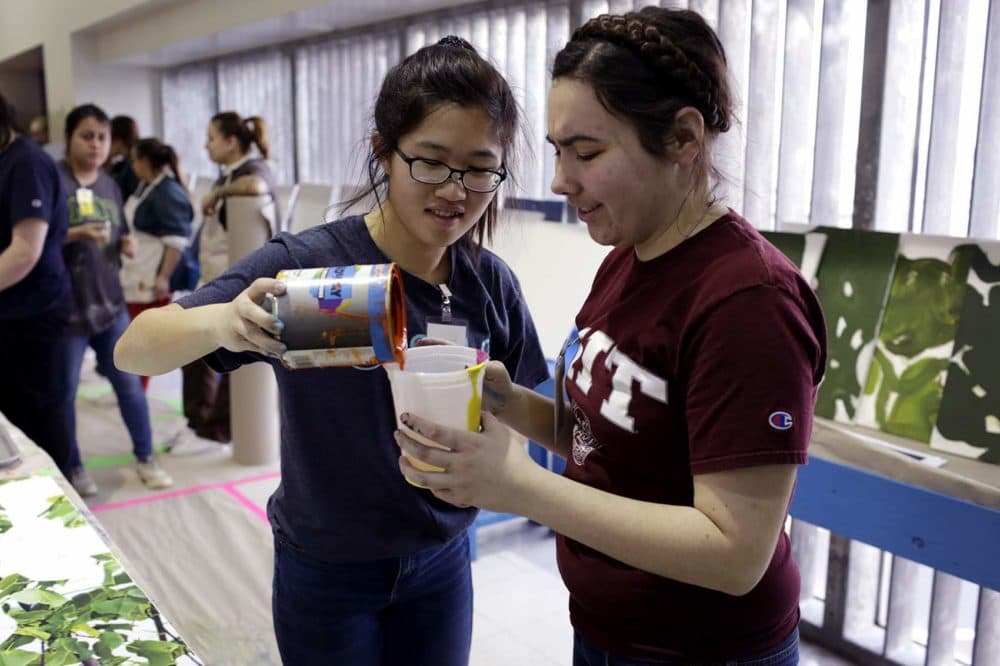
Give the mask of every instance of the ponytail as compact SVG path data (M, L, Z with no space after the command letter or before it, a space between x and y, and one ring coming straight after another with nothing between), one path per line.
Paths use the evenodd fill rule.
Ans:
M252 138L253 143L256 145L263 158L267 159L269 155L269 149L267 125L265 120L259 116L253 116L248 118L244 119L243 124Z
M259 116L252 116L245 119L241 118L239 114L233 111L217 113L211 120L217 130L225 137L235 137L239 143L241 151L244 155L250 151L251 144L256 145L263 158L267 159L269 155L269 148L267 134L267 123Z
M136 157L147 160L152 168L157 171L169 166L177 180L184 186L185 181L181 170L178 156L172 146L165 144L154 138L146 138L139 141L135 147Z

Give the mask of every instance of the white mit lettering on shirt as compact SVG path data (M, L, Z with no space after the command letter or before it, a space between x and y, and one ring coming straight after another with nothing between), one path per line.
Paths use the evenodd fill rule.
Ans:
M612 371L612 389L601 405L600 414L619 427L630 432L635 433L634 419L630 414L630 408L634 393L634 385L644 395L663 404L668 402L667 381L647 370L617 348L614 341L602 331L585 328L579 334L580 346L570 366L568 380L574 382L581 392L588 393L592 387L592 368L599 355L604 354L603 364L608 371Z

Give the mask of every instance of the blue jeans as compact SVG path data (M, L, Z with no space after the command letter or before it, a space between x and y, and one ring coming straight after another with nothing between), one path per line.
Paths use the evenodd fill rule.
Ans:
M275 542L272 612L276 638L283 663L289 666L348 664L352 666L467 666L470 654L473 604L468 538L464 531L447 543L412 555L360 563L329 564L302 553L277 536Z
M123 307L109 328L93 336L73 336L69 337L70 376L68 396L68 419L71 436L71 465L78 468L82 463L76 433L75 397L79 382L84 351L89 346L95 350L98 367L103 375L109 379L116 395L121 415L129 432L133 445L133 452L138 459L147 459L153 455L153 445L148 405L139 376L121 371L113 363L113 348L130 322L127 310Z
M588 642L576 632L574 636L573 666L796 666L799 662L799 633L797 627L778 647L764 654L749 659L737 660L725 660L703 664L678 660L656 661L639 660L617 657L606 652Z

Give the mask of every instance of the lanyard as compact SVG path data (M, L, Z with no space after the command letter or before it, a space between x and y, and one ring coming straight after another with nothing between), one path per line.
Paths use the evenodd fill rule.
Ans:
M442 304L441 308L442 312L442 321L447 322L451 321L452 317L451 308L451 293L446 284L441 284L437 285L441 292L442 298Z

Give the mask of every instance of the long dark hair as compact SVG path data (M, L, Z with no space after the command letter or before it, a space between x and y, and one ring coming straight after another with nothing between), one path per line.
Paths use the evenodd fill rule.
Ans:
M634 126L644 150L657 157L665 156L667 140L674 136L676 114L682 107L695 107L704 118L706 133L711 136L726 132L734 122L734 100L730 85L725 52L716 34L697 12L647 6L639 11L616 15L602 15L589 20L574 31L571 39L556 56L553 66L553 79L570 78L590 85L604 109ZM722 177L711 164L709 153L703 149L700 162L703 177Z
M446 36L435 44L423 47L392 68L383 81L374 109L374 130L381 140L370 147L366 163L369 186L356 196L340 204L343 211L374 194L380 208L386 193L387 175L381 167L381 161L390 157L402 137L416 128L429 114L443 105L451 103L467 108L482 108L492 121L503 150L504 167L510 181L516 160L514 147L519 124L519 110L512 91L504 77L465 40L455 36ZM478 252L485 240L491 240L498 220L498 201L495 195L482 217L459 242L462 248Z
M185 182L180 167L179 159L174 149L169 145L161 142L155 138L145 138L138 141L135 146L135 157L147 160L153 169L158 171L168 165L173 172L174 177L182 184Z
M211 121L219 132L225 137L235 137L240 145L241 152L245 154L249 152L252 144L256 145L263 158L268 159L269 151L267 124L261 116L254 116L243 118L237 113L233 111L219 112L212 117Z
M71 138L73 133L80 123L87 118L92 117L104 125L109 125L110 121L108 115L99 107L93 104L83 104L72 109L66 118L64 132L67 152L68 152Z

